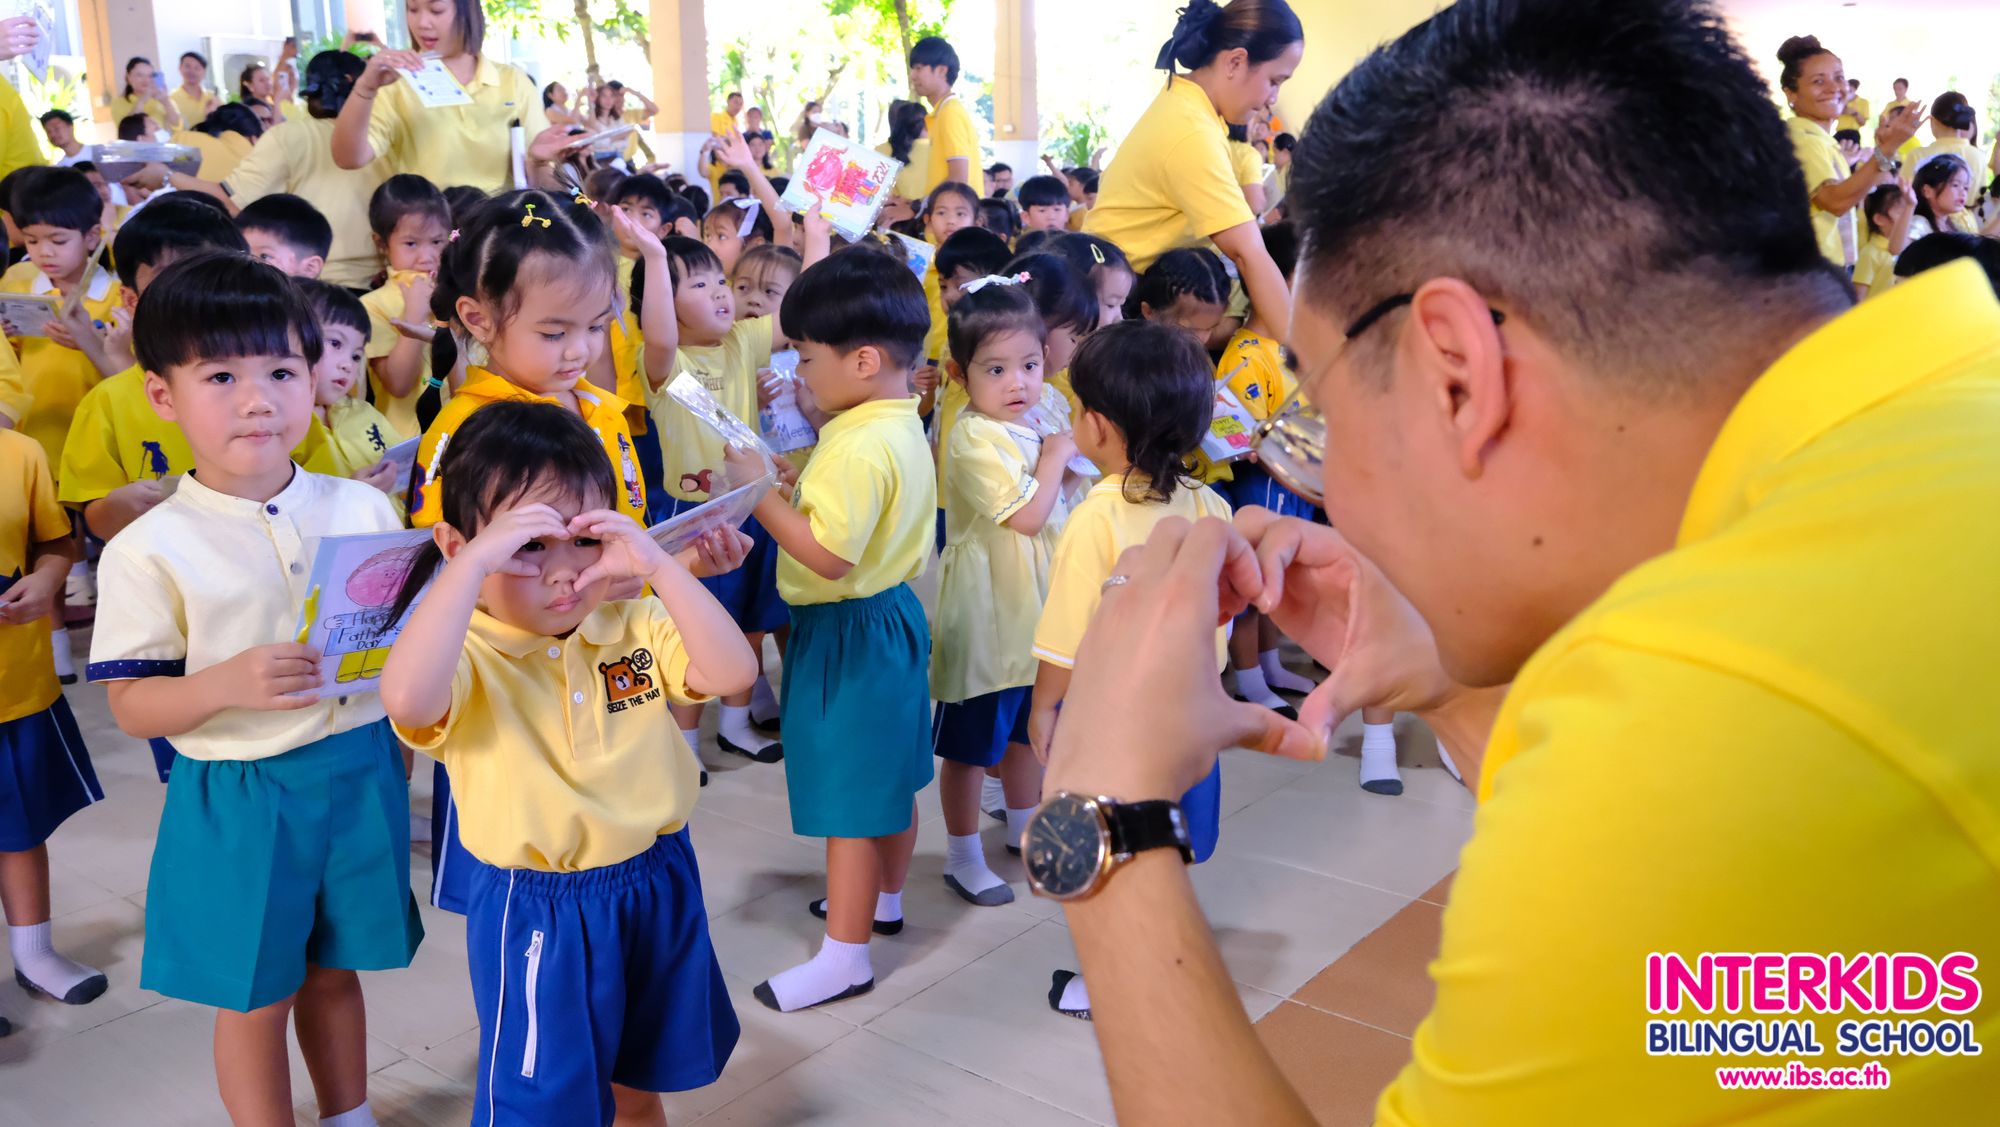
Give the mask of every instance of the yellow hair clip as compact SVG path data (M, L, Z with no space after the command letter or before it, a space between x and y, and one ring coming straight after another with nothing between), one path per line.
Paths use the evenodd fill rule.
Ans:
M579 205L586 207L594 207L596 202L588 197L583 192L579 191L574 195L574 202Z
M530 227L533 223L539 222L545 230L552 227L552 220L548 218L534 215L536 204L527 202L524 206L527 213L521 220L521 226L525 228Z

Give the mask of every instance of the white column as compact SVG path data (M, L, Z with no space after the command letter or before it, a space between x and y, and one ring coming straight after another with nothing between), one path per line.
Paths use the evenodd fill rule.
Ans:
M993 148L996 160L1009 164L1015 171L1016 183L1035 174L1039 153L1039 121L1036 91L1035 0L996 0Z
M702 0L648 0L654 96L660 110L656 116L657 156L694 182L701 179L697 166L698 151L709 135L709 116L705 20Z

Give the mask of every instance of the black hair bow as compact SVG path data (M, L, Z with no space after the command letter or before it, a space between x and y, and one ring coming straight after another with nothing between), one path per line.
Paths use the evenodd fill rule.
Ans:
M1222 10L1213 0L1192 0L1187 6L1180 10L1171 38L1162 48L1156 61L1156 69L1173 71L1177 57L1199 54L1204 45L1210 28Z

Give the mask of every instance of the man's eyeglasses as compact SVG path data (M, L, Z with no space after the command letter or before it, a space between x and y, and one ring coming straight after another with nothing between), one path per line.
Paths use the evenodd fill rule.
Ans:
M1325 504L1323 469L1327 429L1325 418L1306 395L1306 388L1332 367L1341 350L1336 348L1333 355L1315 373L1300 372L1297 384L1275 414L1256 428L1252 447L1261 465L1282 485L1319 507ZM1387 297L1360 314L1343 332L1344 341L1352 341L1390 313L1415 301L1413 291ZM1498 310L1490 310L1496 326L1504 324L1505 315Z

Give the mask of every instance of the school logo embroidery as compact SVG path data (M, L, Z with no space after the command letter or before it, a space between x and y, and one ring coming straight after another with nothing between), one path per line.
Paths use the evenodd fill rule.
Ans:
M141 458L144 468L142 472L149 473L155 478L162 478L168 475L170 471L169 463L159 443L151 441L141 441Z
M607 700L606 713L616 713L652 701L662 694L647 671L654 666L654 658L648 649L640 647L626 657L610 663L599 663L598 667L604 680Z
M388 447L380 429L379 424L371 424L366 437L377 452L385 451Z

